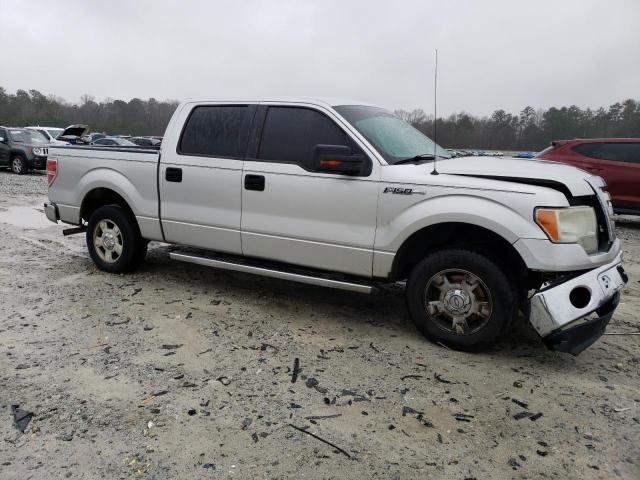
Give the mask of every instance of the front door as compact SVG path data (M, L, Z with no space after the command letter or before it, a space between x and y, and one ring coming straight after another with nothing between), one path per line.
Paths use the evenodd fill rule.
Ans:
M373 249L376 224L378 163L366 156L365 167L360 175L346 175L316 171L314 167L314 151L318 145L348 146L352 153L364 155L364 151L337 122L329 110L323 111L318 107L287 105L261 106L257 117L263 122L261 132L244 164L242 195L242 251L245 256L268 258L288 263L370 277L372 271Z
M191 105L187 104L184 111L174 123L183 122L185 126L176 143L169 140L166 144L177 144L176 150L161 151L160 183L162 228L167 242L198 247L236 254L241 254L241 239L240 235L242 160L245 154L248 136L256 105L232 104Z

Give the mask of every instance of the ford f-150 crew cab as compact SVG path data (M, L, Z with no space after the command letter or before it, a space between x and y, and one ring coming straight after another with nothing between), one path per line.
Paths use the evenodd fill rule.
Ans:
M128 272L140 265L150 240L182 246L169 254L175 260L367 293L382 283L406 280L407 307L418 329L429 338L455 348L473 350L496 341L521 310L549 348L577 354L601 336L614 311L627 278L621 264L620 243L615 234L610 201L602 179L570 166L548 162L502 158L449 158L449 154L417 130L384 109L355 102L284 99L268 101L188 101L180 105L169 122L161 149L71 146L50 146L47 171L50 201L44 205L48 219L78 226L72 231L85 231L89 254L100 269L110 272Z

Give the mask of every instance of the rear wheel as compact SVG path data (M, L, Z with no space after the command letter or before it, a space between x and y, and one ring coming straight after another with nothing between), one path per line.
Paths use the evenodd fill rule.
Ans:
M119 206L115 205L109 205L98 208L94 211L89 219L86 235L87 246L94 263L102 270L113 273L129 272L135 270L143 260L146 253L147 242L141 238L135 219Z
M11 161L11 169L13 173L21 175L27 173L27 165L25 159L19 155L15 155Z
M478 350L495 342L509 325L517 311L517 295L515 287L509 282L504 272L487 257L476 252L460 249L444 249L430 254L415 266L407 284L407 300L410 313L418 329L428 338L454 348L464 350Z

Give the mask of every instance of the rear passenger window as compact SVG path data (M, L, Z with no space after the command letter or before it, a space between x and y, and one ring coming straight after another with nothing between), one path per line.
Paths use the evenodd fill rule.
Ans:
M572 148L577 152L592 158L616 161L620 161L634 163L640 163L640 143L585 143Z
M246 106L199 106L193 110L186 123L179 145L179 154L220 157L244 158L251 119L251 107Z
M583 143L585 144L580 144L573 147L571 149L578 153L586 156L596 158L592 156L600 144L594 143Z
M352 148L353 153L361 153L359 149L349 140L347 134L325 115L312 109L291 107L270 107L267 112L264 125L258 154L258 158L264 160L298 164L309 170L313 170L314 149L318 144L348 146Z

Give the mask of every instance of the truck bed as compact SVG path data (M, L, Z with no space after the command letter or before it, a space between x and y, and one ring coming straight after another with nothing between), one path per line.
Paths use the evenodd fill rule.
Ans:
M57 203L61 221L77 225L81 223L81 209L83 200L91 192L97 195L102 185L107 184L130 205L144 238L162 240L159 218L158 185L157 175L159 159L159 150L145 147L107 147L85 146L51 146L49 150L49 158L58 160L58 174L49 192L51 201Z

